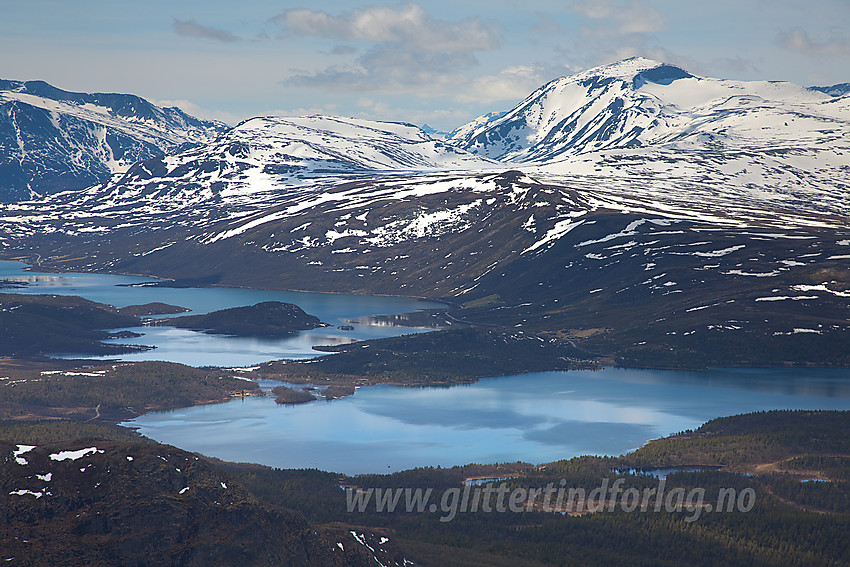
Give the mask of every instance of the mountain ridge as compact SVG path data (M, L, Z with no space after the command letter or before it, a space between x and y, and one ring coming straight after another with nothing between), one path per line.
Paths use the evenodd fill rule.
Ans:
M69 190L79 190L105 180L115 173L121 173L138 161L188 148L212 140L227 128L225 124L197 119L174 107L161 108L136 95L109 93L78 93L62 90L42 81L13 81L0 79L0 201L17 201Z
M206 146L136 164L122 176L80 192L7 206L0 216L0 250L5 257L29 259L43 269L114 271L177 278L199 278L214 285L424 296L466 306L451 315L466 322L521 330L557 341L580 341L602 356L635 364L684 364L675 353L688 352L695 364L760 363L795 349L775 345L821 343L789 357L793 363L815 363L824 351L837 364L841 349L825 348L848 340L850 284L850 201L850 97L835 97L786 83L747 83L699 78L679 68L647 60L631 60L554 81L540 88L512 111L480 120L463 135L486 142L491 138L471 135L521 123L535 109L540 141L520 147L518 161L497 161L452 148L410 125L334 117L252 118ZM572 107L549 97L553 85L576 95ZM735 350L743 342L765 355L755 360ZM690 118L681 108L703 109ZM566 128L581 117L583 128Z
M819 103L834 102L829 95L785 82L755 81L736 81L698 77L676 66L642 58L633 58L550 81L503 115L459 128L449 139L464 149L501 161L539 164L587 152L648 146L739 149L766 142L749 122L768 122L775 129L780 116L787 123L788 117L797 114L810 121L787 134L795 142L794 134L811 132L815 121L833 120L846 130L850 114Z

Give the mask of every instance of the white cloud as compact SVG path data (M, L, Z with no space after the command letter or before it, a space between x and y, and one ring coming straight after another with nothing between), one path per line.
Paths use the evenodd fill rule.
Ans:
M469 88L460 90L456 97L459 102L474 102L487 104L500 101L523 99L548 80L567 73L567 68L560 69L553 74L552 70L547 70L537 66L514 66L503 69L497 74L477 77L472 80Z
M271 19L284 27L284 34L320 37L325 39L395 44L428 52L449 52L493 49L499 45L499 27L478 18L467 19L456 23L434 18L418 5L412 3L397 8L385 7L373 7L361 8L335 16L322 11L306 9L290 9Z
M813 55L839 55L850 54L850 39L842 35L832 34L829 38L823 39L812 39L808 32L798 27L779 35L778 41L781 46L792 51Z
M617 32L622 34L643 33L652 33L662 30L665 26L665 20L662 14L643 0L574 0L570 8L587 18L594 20L608 21L614 25Z
M287 10L271 20L282 26L281 38L288 39L307 36L330 40L336 45L343 41L364 46L352 63L332 65L319 70L293 73L283 83L292 86L334 88L389 94L408 94L420 97L441 96L467 80L466 75L478 62L475 52L496 49L500 43L501 25L481 18L469 18L459 21L438 20L415 3L396 7L367 7L336 15L308 9Z
M572 0L568 5L572 12L581 16L578 22L579 32L573 43L570 60L575 63L581 63L581 67L589 67L600 64L609 63L629 57L640 56L660 61L678 64L685 62L660 44L656 32L663 32L666 28L666 21L664 15L652 6L648 0Z

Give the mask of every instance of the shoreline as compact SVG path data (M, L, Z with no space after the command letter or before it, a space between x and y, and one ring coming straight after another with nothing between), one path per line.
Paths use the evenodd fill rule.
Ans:
M150 283L152 287L175 288L179 289L184 287L218 289L238 289L258 291L269 291L303 293L345 296L378 297L407 299L440 304L451 307L460 307L460 305L445 298L436 299L425 296L418 296L376 293L366 293L331 291L318 291L306 289L286 288L260 288L243 285L221 285L214 283L204 283L183 286L163 285L156 285L161 282L166 283L170 282L179 283L180 279L170 278L143 273L127 273L118 271L102 270L64 270L53 265L46 266L42 264L31 263L31 257L27 256L8 257L0 253L0 261L8 261L19 262L26 265L25 270L34 273L57 274L83 274L106 275L146 278L159 281ZM33 267L37 267L41 271L33 272ZM140 282L140 285L147 282Z
M422 369L423 378L406 379L395 379L379 376L359 375L353 382L349 376L323 377L306 375L280 374L273 371L262 372L267 367L305 364L302 360L281 360L252 365L258 369L248 373L233 367L216 367L207 369L257 384L256 379L275 380L295 385L315 385L324 388L334 388L334 397L305 399L304 403L323 399L328 401L352 395L358 388L383 384L397 386L440 387L474 384L485 378L494 378L540 372L559 372L573 370L601 370L608 368L677 371L687 370L704 371L716 368L768 368L785 369L798 368L839 370L849 368L845 366L806 363L763 365L720 365L708 367L658 366L638 365L619 365L610 361L598 361L584 360L579 363L571 362L568 367L528 368L498 375L486 373L480 375L460 374L447 378L429 378L427 366ZM87 412L92 412L95 416L85 420L117 425L128 418L102 414L99 405L90 407L46 407L44 413L29 413L10 418L19 421L36 419L64 419ZM165 411L226 402L246 395L246 390L231 392L215 398L198 399L189 404L159 404L146 406L137 410L130 419L155 411ZM69 371L91 369L92 360L80 360L45 359L31 363L45 368L55 364ZM144 365L144 362L122 362L101 360L94 363L98 365L118 364L131 366ZM353 294L359 296L396 297L434 302L431 298L367 294ZM209 284L201 287L216 288L252 289L256 288ZM353 295L333 292L308 292L304 290L285 290L334 295ZM247 393L248 397L265 395L257 385L255 392ZM330 347L314 348L318 351L323 351L328 354L338 352ZM77 273L100 274L105 272L64 272L58 269L49 273ZM26 362L19 360L12 364L28 366ZM649 439L641 448L653 442ZM373 339L366 344L375 344ZM5 359L7 363L15 359ZM42 271L43 265L36 268ZM358 345L363 347L363 340ZM155 277L143 275L139 277Z
M375 412L381 417L389 402L394 407L407 408L405 400L411 400L410 410L414 416L434 409L433 403L420 404L417 393L411 399L403 392L388 390L365 397L360 405L361 410L350 410L345 408L357 407L358 399L338 408L344 413L335 413L331 407L316 407L315 411L307 409L299 409L296 415L307 416L290 418L274 408L275 395L267 395L268 400L258 400L251 405L243 408L239 405L212 411L188 412L176 426L168 426L157 436L157 429L168 418L154 416L152 420L143 420L158 441L182 446L180 439L188 443L188 449L225 460L252 462L264 466L286 469L314 468L325 471L337 472L342 471L349 475L390 473L381 466L363 469L363 463L371 460L380 461L381 450L380 446L391 439L393 443L406 444L419 433L415 419L412 428L402 423L398 434L379 437L385 441L377 441L362 448L366 457L348 461L314 455L309 447L314 443L332 442L338 444L341 450L350 444L345 440L336 440L335 435L309 435L298 441L286 442L287 447L292 447L293 455L301 455L296 458L278 457L258 461L247 456L253 451L259 451L261 446L271 448L276 446L274 431L280 428L297 430L299 423L308 423L315 416L328 416L327 426L330 431L345 431L338 426L348 416L359 416L365 407L368 414ZM692 435L691 431L706 421L744 413L785 411L784 408L808 408L789 410L795 412L812 410L818 412L850 412L845 399L825 400L820 404L811 405L804 403L788 405L781 404L768 406L760 409L758 404L746 403L738 404L731 408L715 407L715 411L698 415L685 411L686 421L679 420L669 423L670 428L660 427L669 420L657 423L657 427L638 443L626 442L619 446L593 441L599 433L593 427L588 433L590 441L573 448L547 443L543 446L536 446L527 451L518 450L512 445L503 449L497 459L491 460L472 454L456 458L458 442L466 443L467 436L453 440L453 435L446 433L434 438L435 442L447 444L446 450L435 461L427 451L422 460L410 451L398 455L400 461L393 464L392 473L424 467L456 467L471 462L489 464L519 461L535 466L542 466L557 459L570 459L584 456L596 458L612 458L661 445L668 440L686 438ZM235 423L247 416L257 419L257 432L268 431L269 437L265 443L255 443L247 453L232 443L219 448L209 443L192 444L190 440L198 436L203 437L203 428L199 427L195 432L189 435L179 433L174 427L180 428L182 422L191 428L201 420L214 419L218 423ZM566 382L561 382L559 377L530 377L532 386L546 399L547 384L553 388L552 392L565 389L570 390L586 380L595 381L593 376L579 376L568 377ZM718 468L727 463L688 460L666 464L635 464L634 468L646 469L687 467ZM522 388L522 376L519 381L507 382L505 387L494 387L509 397L518 388ZM449 407L475 407L476 393L472 392L464 398L468 403L453 404ZM609 383L615 385L621 383L617 374L601 377L603 388ZM238 428L232 427L226 430L238 435ZM436 393L437 400L449 398L439 397L451 395ZM565 400L565 411L572 406L569 400ZM450 428L454 423L450 420L444 424ZM724 471L741 472L727 467ZM269 390L269 384L265 383L262 389ZM631 375L621 377L628 382ZM818 381L819 376L812 376L811 380ZM485 387L482 391L491 392L490 387ZM728 394L721 392L720 400ZM640 388L640 383L634 382L635 387ZM425 399L434 399L427 393ZM665 384L659 383L657 387L663 388ZM577 399L597 399L589 398L581 396ZM483 429L487 429L488 425L482 424ZM260 434L260 438L266 438L265 434ZM627 437L621 437L621 441L626 441ZM480 454L490 453L487 449ZM521 403L528 403L523 397ZM297 447L304 447L302 453ZM480 438L472 435L469 439ZM648 426L656 422L646 422ZM497 437L489 436L492 441ZM376 408L375 403L382 404ZM621 431L621 435L629 434ZM841 398L847 398L846 393ZM487 473L483 476L493 476Z

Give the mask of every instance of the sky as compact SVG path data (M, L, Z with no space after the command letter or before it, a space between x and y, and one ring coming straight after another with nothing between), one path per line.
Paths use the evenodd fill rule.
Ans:
M509 109L537 88L552 79L632 56L642 56L679 65L695 75L744 80L785 80L808 86L850 82L850 0L715 0L711 2L680 0L444 0L409 2L314 1L310 3L257 0L0 0L0 79L43 80L70 91L135 93L161 105L177 106L196 116L221 120L232 125L255 115L329 114L426 124L440 130L451 130L484 113Z

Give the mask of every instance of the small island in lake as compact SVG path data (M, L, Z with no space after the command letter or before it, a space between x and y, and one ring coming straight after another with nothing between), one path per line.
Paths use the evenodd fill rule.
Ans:
M250 306L231 308L200 315L192 315L155 320L151 324L159 326L171 326L202 331L212 334L224 334L242 336L283 336L293 334L299 331L328 326L316 317L306 313L298 305L275 301L267 301Z
M139 305L132 305L118 309L118 313L139 317L155 315L161 315L182 313L191 311L184 307L172 305L160 302L151 302Z
M355 393L355 387L351 385L339 384L331 384L320 391L314 387L298 389L283 385L278 386L272 389L272 393L276 396L276 403L281 404L301 404L323 399L327 401L351 395ZM311 393L311 389L317 393Z
M298 390L282 385L273 388L272 393L276 395L276 404L290 404L292 405L305 403L313 401L316 399L310 392L304 389Z

